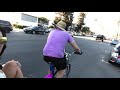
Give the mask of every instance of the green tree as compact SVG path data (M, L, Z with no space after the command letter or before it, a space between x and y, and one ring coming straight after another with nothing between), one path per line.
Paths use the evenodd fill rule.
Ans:
M87 33L85 32L90 32L90 28L86 26L82 28L81 32Z
M50 28L56 28L52 25L50 26L48 27Z
M49 22L49 20L45 17L39 17L38 19L38 23L43 24L48 24Z
M83 33L89 34L93 34L93 33L90 29L90 28L86 26L82 28L81 31Z
M73 18L73 13L75 12L57 12L55 13L59 15L59 17L55 17L54 23L57 24L57 22L58 22L62 19L66 24L66 30L68 30L68 27L72 24ZM63 18L64 18L64 19L63 20Z
M81 12L78 17L77 28L76 27L76 32L80 32L83 25L85 25L84 20L84 19L86 16L87 15L83 12Z

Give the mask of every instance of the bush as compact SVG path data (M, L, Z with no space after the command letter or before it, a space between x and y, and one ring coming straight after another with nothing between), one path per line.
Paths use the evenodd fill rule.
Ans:
M48 27L50 28L56 28L52 25L50 26Z
M22 29L28 26L23 25L13 24L13 27L17 28Z

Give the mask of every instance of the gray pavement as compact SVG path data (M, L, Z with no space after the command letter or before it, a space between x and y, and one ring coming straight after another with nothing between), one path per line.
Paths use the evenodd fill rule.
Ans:
M110 51L112 47L110 46L108 42L105 42L95 41L94 38L90 37L75 36L75 41L76 41L83 52L83 55L75 55L75 54L71 57L72 61L71 63L72 67L69 78L120 78L120 68L110 64L107 62ZM45 44L47 37L47 35L38 35L26 34L21 30L18 32L17 30L7 34L8 39L7 48L4 53L2 58L0 61L4 63L5 62L12 59L18 60L22 65L22 70L25 76L29 78L43 78L47 73L48 65L47 63L43 61L42 54L42 50ZM68 44L66 48L66 49L68 52L72 52L73 50L69 44Z

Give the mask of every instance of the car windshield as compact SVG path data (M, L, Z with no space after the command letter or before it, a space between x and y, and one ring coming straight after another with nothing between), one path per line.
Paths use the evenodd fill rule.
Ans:
M35 27L31 27L31 29L35 29L39 27L37 26L33 26Z

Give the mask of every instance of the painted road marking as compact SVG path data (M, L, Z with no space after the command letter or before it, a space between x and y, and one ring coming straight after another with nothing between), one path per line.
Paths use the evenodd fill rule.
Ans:
M110 63L104 60L104 59L100 60L105 63L110 64Z

